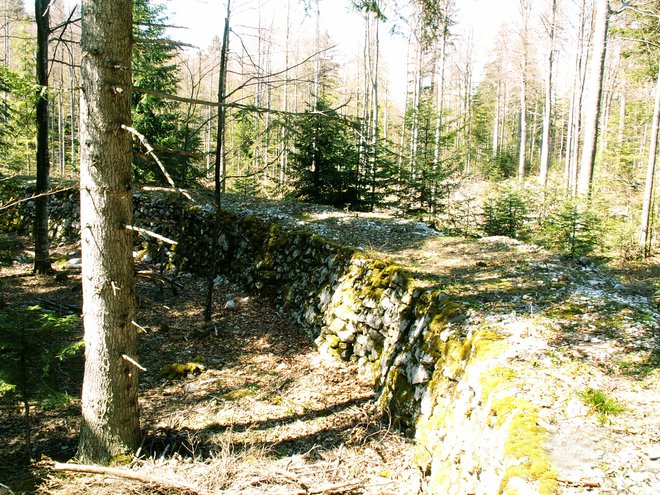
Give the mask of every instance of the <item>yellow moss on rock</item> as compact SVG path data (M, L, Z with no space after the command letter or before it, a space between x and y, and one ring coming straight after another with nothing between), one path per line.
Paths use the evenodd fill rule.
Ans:
M205 369L204 365L198 362L189 362L187 363L173 363L170 365L163 367L159 375L162 378L169 380L173 380L185 377L189 375L196 375L201 373Z
M550 461L550 456L545 447L548 435L547 430L538 424L538 411L534 405L525 399L509 396L493 401L492 408L498 418L498 424L510 423L504 448L504 454L515 461L506 470L500 486L501 493L512 493L506 489L510 479L518 477L536 484L540 495L554 495L557 490L557 474Z

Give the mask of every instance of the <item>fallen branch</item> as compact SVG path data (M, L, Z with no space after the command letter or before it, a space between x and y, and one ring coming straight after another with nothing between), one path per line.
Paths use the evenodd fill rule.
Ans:
M324 487L310 488L288 492L287 495L319 495L331 493L342 493L354 491L364 487L364 483L360 481L353 481L344 483L328 485Z
M162 487L180 490L186 490L201 495L210 495L206 491L201 488L188 483L183 482L166 480L161 477L158 478L126 469L110 467L90 465L63 463L55 463L52 469L56 471L61 471L82 473L95 474L110 476L137 481L144 483L157 485Z
M29 201L40 197L53 195L61 192L71 190L76 188L73 187L67 187L65 188L55 189L42 193L33 195L28 197L13 201L9 203L0 206L0 211L8 209L21 203Z
M575 487L579 487L596 488L601 486L600 482L596 480L575 480L558 478L557 481L564 484Z
M161 241L169 244L175 246L179 243L178 242L165 237L161 235L143 228L138 227L130 225L125 225L125 228L132 231L155 238Z
M158 157L155 153L153 148L146 139L145 136L138 132L135 128L122 124L121 128L127 131L137 137L147 151L147 155L151 156L158 165L172 189L178 192L192 202L192 197L185 191L176 186L172 178Z

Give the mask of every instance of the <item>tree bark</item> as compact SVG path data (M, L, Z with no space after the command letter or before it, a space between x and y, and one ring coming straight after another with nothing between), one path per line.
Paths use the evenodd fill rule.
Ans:
M592 64L589 77L590 81L589 91L586 95L584 113L584 136L582 153L577 186L577 195L586 198L590 198L598 135L598 126L602 97L602 86L605 61L609 13L609 0L597 0L596 5L594 34L592 38Z
M37 141L36 164L36 189L34 231L35 256L34 263L34 273L39 274L47 273L52 271L49 252L48 213L48 195L50 170L49 147L49 108L48 85L48 46L50 15L49 0L35 0L35 16L37 27L37 41L36 74L38 89L36 108Z
M225 150L226 110L224 105L226 98L227 63L230 23L231 1L228 0L220 59L218 90L218 116L216 142L216 148L214 168L214 197L215 205L214 220L211 232L211 265L207 278L207 289L204 316L204 322L212 322L214 282L217 263L218 238L220 229L220 214L222 203L222 195L225 191L226 173L224 156Z
M659 69L656 84L654 109L653 113L650 136L650 143L647 167L647 171L640 228L639 247L645 257L651 254L650 238L651 226L651 209L653 196L656 161L658 146L658 137L660 122L660 67Z
M105 463L115 455L133 452L139 445L141 437L138 408L137 369L129 360L137 360L137 334L132 325L135 311L135 288L132 253L132 234L126 227L132 220L131 173L131 135L120 127L131 125L131 76L132 0L84 0L82 4L82 35L80 165L83 305L83 318L85 334L85 367L82 394L82 418L79 457L88 462Z
M527 88L529 48L529 20L531 13L531 3L527 0L520 0L520 9L523 23L521 35L522 57L521 77L520 98L520 121L518 177L519 184L524 183L526 160L527 136Z
M545 98L542 129L542 144L540 162L539 183L544 189L546 186L548 173L550 162L550 151L551 145L550 140L551 136L552 116L552 103L553 81L555 43L557 0L552 0L551 7L551 16L549 28L549 46L545 93Z

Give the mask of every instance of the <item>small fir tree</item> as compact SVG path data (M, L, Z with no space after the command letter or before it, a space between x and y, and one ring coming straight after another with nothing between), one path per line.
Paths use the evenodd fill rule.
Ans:
M294 149L289 155L292 171L294 187L293 196L306 201L343 208L360 209L362 205L358 180L358 152L357 145L353 138L355 123L330 107L326 100L319 98L313 111L306 111L304 115L298 118L292 129Z

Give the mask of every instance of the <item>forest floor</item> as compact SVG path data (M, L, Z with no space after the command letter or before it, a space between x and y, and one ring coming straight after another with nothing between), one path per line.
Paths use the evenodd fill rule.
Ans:
M320 359L310 338L297 326L282 318L267 302L225 280L216 285L214 329L201 327L204 281L184 273L173 289L154 265L142 264L139 268L140 363L148 369L141 376L141 417L146 436L139 457L127 467L150 483L108 475L52 473L49 460L66 461L75 455L79 418L79 399L73 391L68 403L48 408L35 404L33 415L33 463L23 460L23 430L20 407L4 398L0 403L0 481L18 493L37 491L44 494L156 494L189 492L227 494L415 494L423 491L425 479L411 461L414 444L388 427L388 419L375 408L373 390L351 365ZM294 228L307 228L346 244L361 247L373 255L396 260L412 270L421 283L438 286L465 305L470 323L495 322L511 326L533 323L545 343L532 359L551 364L556 400L545 407L550 450L557 467L561 494L660 494L660 317L652 299L660 287L660 267L655 259L643 264L596 266L587 260L570 261L537 247L502 237L475 240L444 236L422 224L381 215L357 215L321 208L228 198L225 204L234 210L276 220ZM6 307L31 304L74 310L80 305L79 254L75 246L59 246L56 267L68 277L31 277L31 253L24 249L13 257L12 265L1 268L0 294ZM163 371L175 363L190 364L191 373L167 377ZM611 408L605 411L587 392L597 391ZM530 387L548 388L548 377L541 376ZM81 373L71 372L72 391Z

